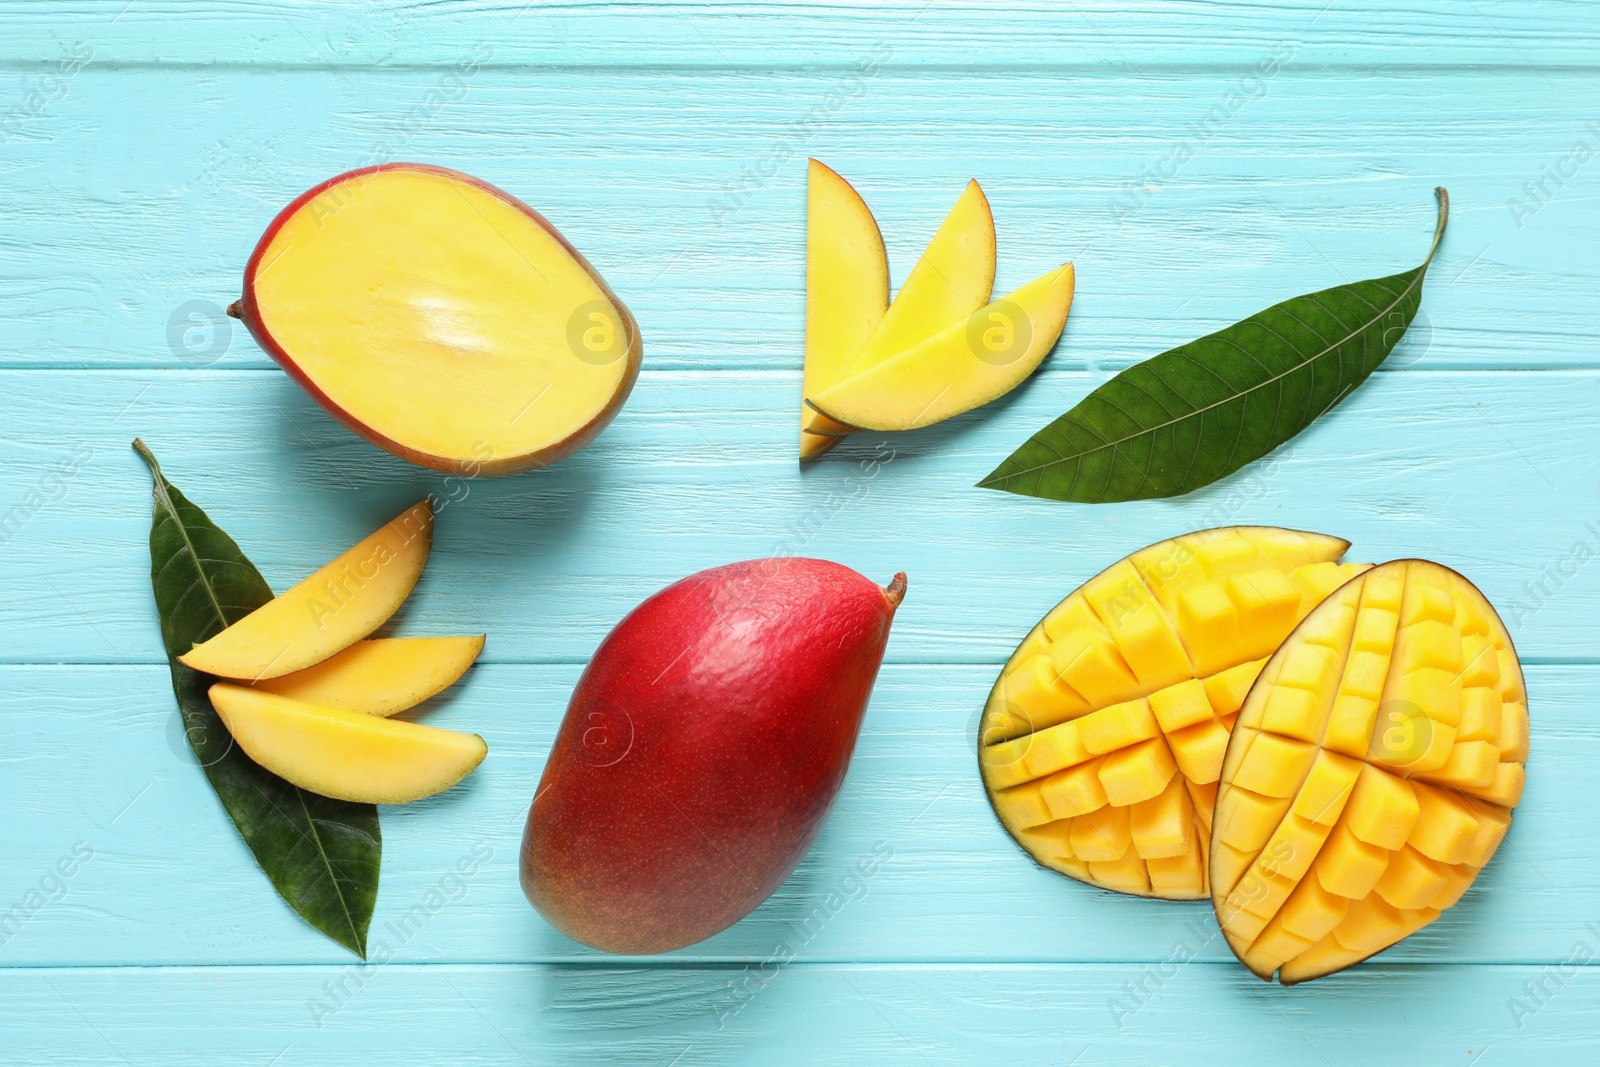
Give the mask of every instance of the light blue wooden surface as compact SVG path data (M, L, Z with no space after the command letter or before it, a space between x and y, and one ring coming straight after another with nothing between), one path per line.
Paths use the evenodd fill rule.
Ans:
M18 0L0 7L0 507L14 509L0 559L0 910L42 886L52 898L0 945L0 1063L82 1064L1069 1063L1589 1064L1600 1058L1596 972L1567 962L1600 951L1600 829L1587 806L1600 753L1600 566L1572 564L1576 544L1600 554L1600 327L1597 323L1600 9L1585 0L1257 3L745 4L287 3ZM383 156L447 163L497 182L543 210L594 261L640 318L647 368L628 407L597 444L551 470L476 485L442 512L434 561L398 625L408 632L488 631L485 662L430 715L485 735L492 755L462 789L385 815L386 857L373 938L388 938L396 961L365 970L288 913L256 870L181 744L148 591L148 480L126 443L142 434L178 484L234 534L279 588L441 481L357 442L306 400L240 331L184 331L234 298L244 258L271 214L313 181ZM1008 843L982 801L971 740L983 691L1019 636L1069 588L1133 547L1218 522L1272 522L1345 535L1357 560L1423 554L1464 570L1501 606L1527 661L1534 730L1529 789L1506 847L1458 908L1372 965L1292 991L1262 986L1227 958L1202 907L1108 896L1035 869ZM903 567L912 579L845 791L817 846L782 890L746 922L691 950L641 962L601 958L553 933L522 900L514 874L521 820L573 680L600 637L636 601L695 568L783 551L830 557L882 578ZM970 486L1020 441L1114 370L1292 294L1415 265L1432 227L1431 186L1449 186L1455 211L1416 326L1383 371L1268 466L1181 500L1091 508L1002 497ZM882 222L897 283L967 177L983 180L998 218L1002 288L1075 258L1080 292L1063 342L1034 382L995 406L913 436L855 439L805 473L793 464L802 310L803 158L810 153L855 180ZM894 854L830 915L845 870L876 845ZM1202 144L1191 126L1233 91L1249 95ZM1258 86L1240 77L1277 48L1282 69ZM459 885L447 871L473 849L489 858ZM74 851L91 856L58 886L47 873ZM417 925L415 908L443 885L448 901ZM724 190L748 168L747 195L732 210ZM1194 158L1152 179L1187 138ZM762 967L781 944L796 962Z

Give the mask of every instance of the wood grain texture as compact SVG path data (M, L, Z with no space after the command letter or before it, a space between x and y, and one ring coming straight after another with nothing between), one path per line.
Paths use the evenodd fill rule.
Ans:
M998 459L1088 391L1097 378L1074 372L1045 373L1002 402L924 431L895 436L860 434L803 472L794 461L791 420L799 374L645 372L626 408L594 445L557 466L519 477L468 482L426 472L376 450L339 427L279 372L0 372L0 424L8 427L11 461L0 470L0 520L17 515L6 550L0 662L161 662L148 585L149 480L127 443L137 432L161 456L168 475L240 543L276 590L286 588L430 491L441 502L433 560L391 631L410 634L489 633L485 661L581 662L634 604L671 581L730 560L799 553L837 560L881 581L906 569L912 586L890 640L888 658L900 662L1001 662L1040 616L1081 582L1130 550L1192 528L1244 522L1307 528L1350 538L1352 559L1381 560L1422 553L1465 572L1500 606L1524 656L1539 661L1593 658L1593 621L1600 608L1600 566L1575 558L1575 545L1600 550L1600 461L1584 432L1550 433L1553 419L1576 428L1600 422L1600 373L1381 372L1276 457L1188 497L1105 508L1023 499L972 487ZM89 456L70 477L51 475L78 450Z
M421 0L338 0L309 9L287 0L210 0L199 8L179 0L27 0L7 5L0 27L0 58L28 64L50 59L76 39L92 39L110 62L158 66L232 64L342 68L398 64L442 65L488 43L498 65L579 67L789 67L848 63L865 44L888 42L902 62L943 67L1212 65L1252 61L1261 49L1288 37L1307 41L1318 63L1358 64L1555 66L1593 63L1600 33L1583 0L1477 0L1470 4L1420 3L1399 7L1376 0L1307 5L1290 0L1177 4L1155 0L1076 0L1066 6L1046 0L988 0L972 4L940 0L827 1L822 3L644 2L473 0L443 5Z
M1382 964L1290 990L1268 988L1233 963L1151 966L1118 965L830 966L795 964L779 969L507 966L481 967L389 965L362 976L332 968L235 968L0 971L0 998L33 1024L0 1032L0 1054L41 1067L105 1062L207 1067L220 1063L335 1065L645 1064L674 1065L859 1063L897 1065L1019 1064L1028 1067L1169 1067L1173 1064L1324 1064L1335 1067L1493 1063L1588 1067L1594 1062L1593 1001L1600 989L1600 968L1570 966L1557 987L1549 969L1533 966L1425 968ZM1548 989L1533 1012L1514 1016L1513 1006L1532 1003L1524 986ZM1129 986L1147 991L1135 1011ZM343 1008L318 1015L314 1003Z
M1600 367L1600 328L1586 306L1600 282L1590 169L1567 158L1576 141L1600 149L1575 102L1600 98L1600 79L1593 71L1321 69L1292 52L1276 75L1242 90L1239 70L930 72L887 65L821 118L813 110L842 84L838 72L483 71L443 90L438 69L266 72L226 68L152 73L90 63L2 146L0 194L0 367L267 367L271 362L221 310L238 295L245 259L275 212L312 184L351 168L400 158L442 163L495 182L541 211L594 263L640 320L647 369L799 369L803 345L804 158L815 154L857 185L880 221L897 287L970 176L982 181L997 216L1000 294L1070 259L1077 263L1077 299L1055 366L1116 370L1299 293L1412 268L1426 252L1434 221L1433 186L1447 186L1456 208L1416 325L1389 364L1420 369ZM1543 169L1560 165L1578 175L1551 185ZM1542 207L1523 187L1545 182ZM39 77L17 75L19 94Z
M807 962L1147 962L1165 959L1176 940L1188 941L1196 959L1229 961L1207 903L1157 903L1104 892L1038 868L1003 833L983 796L974 749L978 713L999 665L892 665L881 674L843 793L815 847L778 893L746 920L704 943L662 958L680 962L761 960L780 944ZM5 964L344 964L349 957L311 932L274 896L188 758L162 668L154 666L0 667L0 752L13 754L0 781L0 807L15 816L7 837L9 907L80 841L95 852L59 899L28 920L0 949ZM574 665L476 666L461 685L417 715L421 722L480 733L490 746L486 763L460 787L427 801L382 811L386 856L368 950L406 962L622 962L584 948L556 933L524 902L516 879L516 853L527 807L580 667ZM1532 731L1528 789L1506 844L1457 908L1383 957L1422 963L1520 963L1560 959L1600 911L1600 830L1586 808L1566 801L1586 789L1600 755L1600 728L1592 713L1600 666L1535 666L1528 670Z
M1600 330L1594 318L1600 21L1590 0L1317 0L728 3L363 0L18 0L0 6L0 811L0 1063L35 1064L868 1064L1591 1064L1597 971L1572 964L1600 950L1600 832L1585 808L1599 751L1600 619ZM1281 523L1349 536L1354 560L1421 554L1462 569L1497 602L1529 662L1533 772L1511 836L1458 908L1371 964L1305 988L1266 988L1226 957L1204 905L1158 905L1104 894L1036 868L1002 834L983 800L972 745L981 698L1017 639L1069 589L1133 548L1187 529L1227 522ZM881 579L903 567L912 580L844 793L817 846L776 896L745 922L687 952L643 962L600 958L552 932L522 900L513 865L523 815L580 664L623 613L669 581L718 562L789 552L833 558ZM407 157L451 165L492 180L544 211L603 272L642 322L646 372L619 420L581 455L523 478L453 484L377 452L334 425L221 316L261 228L292 196L339 170ZM281 589L430 490L443 499L434 562L393 633L490 633L484 662L418 717L484 733L491 756L461 788L384 814L387 854L373 935L393 961L362 972L278 903L188 758L165 676L148 584L149 481L127 443L137 433ZM1007 498L971 484L1111 372L1299 292L1414 266L1428 242L1434 184L1450 188L1455 211L1416 325L1381 372L1284 452L1190 498L1095 508ZM1045 371L1011 398L924 433L854 438L803 474L792 454L803 322L803 159L816 154L858 185L882 224L897 285L967 178L982 180L997 215L1002 291L1070 257L1079 269L1075 314ZM893 852L869 880L851 872L876 846Z

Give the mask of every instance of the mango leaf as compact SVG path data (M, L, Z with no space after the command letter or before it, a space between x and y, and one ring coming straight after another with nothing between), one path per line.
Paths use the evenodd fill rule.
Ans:
M381 837L376 806L331 799L300 789L259 766L238 748L209 701L208 689L217 679L184 666L177 657L273 598L272 590L234 541L166 480L149 449L137 438L132 445L150 466L154 479L154 520L150 538L153 588L175 693L188 740L211 785L261 867L284 900L315 928L365 959L367 933L377 894L381 856Z
M1119 373L1022 445L977 485L1019 494L1066 501L1097 503L1182 495L1209 484L1276 449L1324 414L1372 373L1404 335L1420 304L1423 279L1441 240L1448 217L1448 193L1438 187L1438 224L1426 261L1411 271L1335 287L1286 300L1224 329L1158 355Z

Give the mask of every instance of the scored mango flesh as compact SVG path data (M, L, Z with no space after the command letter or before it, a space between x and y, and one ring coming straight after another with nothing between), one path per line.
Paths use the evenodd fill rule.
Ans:
M1208 896L1208 852L1216 787L1235 716L1268 656L1323 599L1367 566L1337 563L1349 542L1323 535L1268 527L1230 527L1201 531L1151 545L1111 566L1062 601L1021 642L991 692L980 726L980 761L988 795L1002 824L1034 859L1050 869L1110 890L1171 899L1199 899Z
M1374 567L1327 598L1270 659L1240 712L1218 788L1210 855L1213 904L1230 947L1256 975L1293 985L1355 964L1427 925L1459 900L1505 836L1523 787L1528 745L1526 698L1521 668L1508 633L1491 605L1468 580L1426 560L1401 560Z

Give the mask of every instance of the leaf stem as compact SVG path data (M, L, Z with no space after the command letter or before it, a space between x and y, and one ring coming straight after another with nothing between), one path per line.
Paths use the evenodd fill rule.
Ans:
M132 442L132 447L144 460L155 474L159 476L160 472L159 464L153 454L142 441L142 439L136 437Z
M1447 225L1449 213L1449 198L1447 190L1440 186L1435 189L1438 205L1438 215L1434 237L1428 254L1423 264L1424 269L1430 264L1440 244Z

